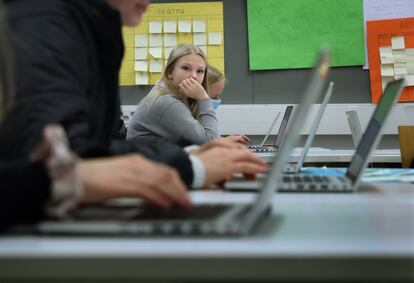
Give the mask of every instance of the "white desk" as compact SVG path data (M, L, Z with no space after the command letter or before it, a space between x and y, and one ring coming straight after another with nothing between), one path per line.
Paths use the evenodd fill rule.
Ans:
M262 280L340 280L383 280L387 282L394 282L399 279L409 281L414 280L414 185L383 185L376 191L351 194L274 194L273 215L261 227L256 235L250 237L229 239L179 238L152 239L148 238L83 238L69 237L7 236L0 237L0 283L4 278L25 279L32 280L46 278L60 282L64 279L111 279L117 282L122 279L151 281L156 280L172 281L201 280L249 280L255 282ZM195 202L249 202L255 195L248 193L228 193L211 191L194 193L192 197Z
M335 150L324 148L311 148L308 153L305 162L318 163L327 163L346 162L350 162L352 157L354 153L354 149L348 150ZM400 149L376 149L370 158L370 162L377 163L401 163ZM301 148L296 148L290 158L289 162L297 162L301 153ZM271 162L274 155L273 153L258 153L259 156L263 158L267 162Z

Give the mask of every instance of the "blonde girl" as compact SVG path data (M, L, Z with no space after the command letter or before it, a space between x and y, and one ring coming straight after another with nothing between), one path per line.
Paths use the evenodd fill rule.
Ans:
M137 136L151 137L184 138L194 144L203 144L211 140L219 137L218 121L209 96L208 95L208 86L207 61L205 55L199 47L188 44L178 45L170 54L164 71L160 79L155 85L149 93L138 105L127 131L127 139Z

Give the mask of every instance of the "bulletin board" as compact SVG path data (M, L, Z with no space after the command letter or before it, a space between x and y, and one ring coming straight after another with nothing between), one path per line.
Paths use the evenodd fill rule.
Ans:
M373 103L378 103L382 94L383 89L387 82L403 77L406 77L406 85L399 101L402 102L414 101L414 18L406 18L402 19L398 19L371 21L367 21L367 38L368 56L370 68L371 99Z
M120 86L147 85L153 85L160 77L169 55L171 51L176 45L185 43L199 46L207 56L208 63L214 66L224 73L224 39L223 16L223 2L188 2L186 3L150 4L147 11L143 16L139 25L134 28L123 28L123 36L125 48L125 52L120 72Z
M259 0L247 0L249 59L250 70L265 70L278 69L305 68L313 66L316 55L322 44L331 48L331 66L349 66L362 65L364 61L364 44L363 23L362 0Z

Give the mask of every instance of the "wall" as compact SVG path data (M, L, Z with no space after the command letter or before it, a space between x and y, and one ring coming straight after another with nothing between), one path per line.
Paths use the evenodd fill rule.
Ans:
M305 83L310 70L308 69L290 70L258 71L250 72L248 64L248 51L246 5L246 0L223 0L224 6L225 65L228 82L223 97L223 104L287 104L300 102L300 97L303 83ZM331 70L330 79L335 81L335 91L332 96L331 103L370 103L369 76L368 71L362 70L361 66L351 67L335 68ZM121 92L122 104L135 104L149 91L150 87L142 87L135 86L131 87L121 87ZM152 3L177 2L177 1L155 1ZM191 0L189 1L178 1L180 2L204 2Z
M224 9L225 66L228 83L222 98L224 106L220 110L219 117L223 127L223 133L242 133L253 135L253 139L261 139L260 135L264 134L268 127L264 127L273 119L262 118L262 114L266 112L266 104L281 104L273 106L278 107L288 104L295 104L300 102L300 95L309 74L309 69L263 71L250 71L248 64L248 51L246 5L246 0L223 0ZM315 141L315 146L338 147L344 148L352 147L352 142L344 115L336 115L335 111L328 110L344 106L342 104L350 104L350 109L355 103L362 107L356 108L363 123L367 123L366 110L373 108L370 103L369 72L359 66L353 67L338 67L331 69L329 80L335 81L335 88L327 112L323 119L318 135ZM401 114L393 114L391 126L387 126L386 133L380 146L387 148L398 148L398 140L396 134L396 127L399 123L398 119L402 117L401 124L407 124L408 120ZM131 87L121 87L121 99L123 105L136 105L143 96L149 91L150 87L135 86ZM239 105L258 110L248 117L255 121L249 125L257 130L251 131L240 120L239 115L234 115L234 108ZM331 127L336 121L338 125L336 132L330 132ZM154 0L153 3L176 2L172 1ZM194 0L184 1L178 2L205 2ZM330 125L325 128L324 123ZM233 127L233 132L229 129ZM338 135L339 130L342 134Z

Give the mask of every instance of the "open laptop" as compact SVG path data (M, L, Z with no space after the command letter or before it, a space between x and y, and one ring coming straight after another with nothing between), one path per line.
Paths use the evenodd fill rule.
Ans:
M257 153L272 152L276 152L279 148L282 142L286 132L287 127L293 108L293 106L287 106L280 125L279 130L274 143L273 145L266 145L264 144L267 138L266 136L264 140L263 140L260 146L253 145L249 145L248 148L253 152Z
M250 149L254 149L263 147L269 136L273 130L276 125L276 123L280 115L280 111L279 113L278 111L274 119L271 124L271 125L262 141L261 140L260 144L254 144L248 145L249 150Z
M351 133L353 141L354 146L356 149L358 145L361 138L363 134L362 128L360 122L357 112L358 111L353 110L351 111L346 111L346 113L345 113L348 123Z
M168 210L153 209L149 210L135 205L130 207L91 206L80 208L67 220L47 220L35 225L35 231L42 234L87 235L179 235L229 236L246 235L251 233L260 221L266 217L270 211L274 189L294 146L298 141L301 128L307 116L310 107L318 98L329 69L329 54L328 50L322 50L319 56L318 63L311 77L310 82L304 93L302 102L298 107L281 148L279 154L274 156L273 165L267 178L263 179L261 190L254 201L248 204L215 204L194 205L191 210L172 209Z
M284 171L286 173L299 173L303 166L304 161L311 146L322 118L323 114L330 99L333 91L334 83L335 82L331 81L323 98L323 100L320 106L316 116L313 122L307 138L298 160L296 163L291 163L287 165Z
M404 79L400 79L388 83L384 90L382 97L374 112L366 129L359 142L350 164L344 176L332 175L306 175L300 174L284 175L278 187L278 191L297 192L353 192L357 190L359 186L363 172L369 161L370 155L377 146L381 137L381 132L386 121L389 113L392 107L398 100L404 87Z

